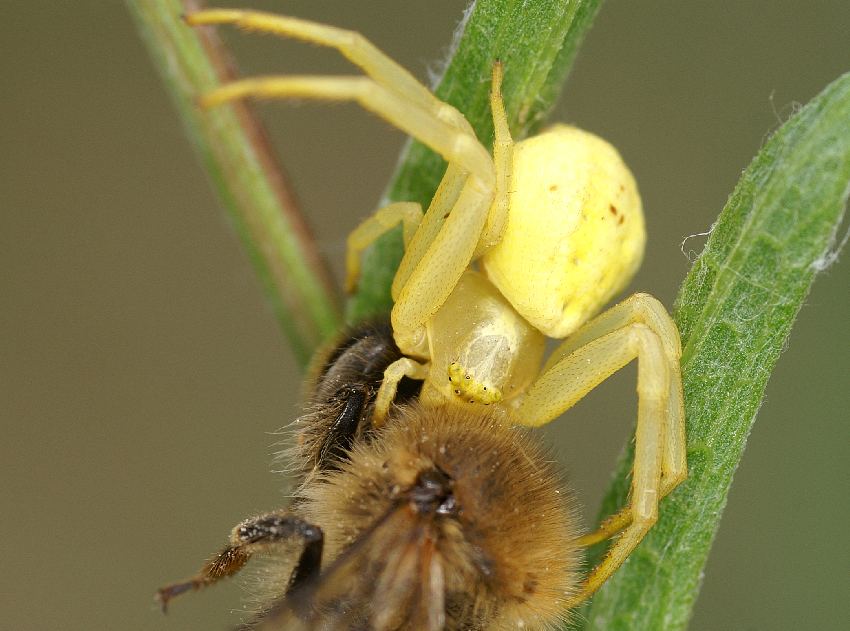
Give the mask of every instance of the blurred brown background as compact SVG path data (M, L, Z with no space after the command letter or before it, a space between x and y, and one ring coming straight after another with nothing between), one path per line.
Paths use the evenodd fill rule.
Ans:
M14 0L3 5L3 66L0 264L0 372L2 572L0 578L1 629L225 629L236 623L241 591L236 582L178 602L166 618L154 608L153 589L194 571L242 517L283 503L283 479L268 472L275 431L297 412L299 376L245 256L205 179L122 2L51 3ZM632 288L654 292L669 306L689 265L679 246L687 235L707 231L735 182L768 133L850 65L850 6L845 2L766 1L737 3L628 2L608 0L585 45L556 116L596 132L615 143L635 172L643 194L650 235L646 261ZM693 620L694 629L838 629L850 616L847 594L847 488L850 352L850 253L819 278L777 368L736 480ZM262 110L327 256L339 274L346 233L376 206L404 137L352 106L263 106ZM443 56L466 0L331 2L289 1L250 4L359 29L420 77ZM550 431L580 493L589 521L634 417L634 372L626 372L596 392ZM329 51L226 32L245 71L348 72L347 65ZM703 239L688 240L683 250L699 252Z

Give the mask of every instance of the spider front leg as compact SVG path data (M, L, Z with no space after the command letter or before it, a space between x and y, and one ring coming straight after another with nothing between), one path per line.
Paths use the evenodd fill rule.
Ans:
M163 587L157 591L156 598L164 612L172 598L188 591L200 589L237 573L246 564L253 554L264 549L270 544L300 537L304 545L290 578L289 588L298 586L317 574L320 568L323 544L323 534L321 529L293 515L273 513L246 520L233 529L230 539L231 543L204 565L198 574L188 580Z
M281 37L297 39L318 45L336 49L377 83L395 91L433 113L435 117L471 134L471 128L462 114L453 107L438 99L406 70L359 33L333 26L297 18L258 11L231 9L207 9L188 14L185 19L190 26L211 25L234 25L245 30L269 33Z
M346 271L345 291L352 293L356 288L360 278L361 257L364 251L387 232L401 225L403 232L403 241L405 250L419 227L422 217L421 207L418 203L410 202L397 202L380 209L360 224L349 236L347 242Z
M499 63L494 65L491 101L496 131L495 164L488 151L476 138L470 125L456 109L438 99L400 66L358 33L303 20L258 12L233 10L209 10L189 14L186 19L189 25L230 24L335 48L365 72L365 77L268 77L235 81L205 95L200 102L207 107L246 97L287 99L298 98L337 101L353 101L430 147L449 163L450 191L445 199L455 201L444 213L423 219L423 230L413 239L393 292L397 299L392 318L397 343L404 353L421 357L424 340L424 326L443 305L472 259L485 251L500 239L505 224L512 146L500 93L502 71Z
M580 539L581 544L588 545L622 531L601 563L591 571L573 604L580 602L595 592L625 560L657 520L659 501L687 476L679 358L680 354L678 334L670 318L656 300L643 294L637 294L586 324L556 350L514 414L515 420L523 424L537 426L553 420L609 376L634 359L638 358L638 418L635 436L635 455L629 504L615 516L607 520L598 531Z
M494 125L493 173L490 182L473 177L466 178L456 163L450 163L432 202L405 253L394 280L392 290L395 303L392 314L392 322L396 339L403 352L415 355L424 348L424 326L444 304L472 260L497 243L503 233L509 209L509 196L514 144L511 137L501 91L504 67L497 61L493 66L490 101Z
M359 33L305 20L255 11L219 9L189 13L184 20L191 26L229 24L335 48L366 73L365 77L286 76L251 78L232 82L205 95L200 102L207 107L242 98L264 98L287 99L300 98L335 101L353 101L429 146L450 162L459 162L469 172L489 183L492 178L492 160L484 147L478 142L467 121L455 108L439 100L421 83Z

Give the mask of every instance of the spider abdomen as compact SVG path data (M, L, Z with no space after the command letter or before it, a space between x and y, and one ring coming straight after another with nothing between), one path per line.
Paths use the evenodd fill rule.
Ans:
M594 134L567 125L558 125L515 145L509 210L501 241L484 254L482 262L489 278L522 316L549 337L563 338L599 311L611 298L628 284L641 263L646 239L641 201L634 178L614 147Z

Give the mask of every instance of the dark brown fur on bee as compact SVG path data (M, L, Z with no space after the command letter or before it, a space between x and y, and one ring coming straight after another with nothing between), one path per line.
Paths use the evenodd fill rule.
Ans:
M364 324L346 333L317 353L310 367L305 396L307 402L306 411L293 425L295 436L295 446L283 452L284 459L304 477L335 467L339 461L345 459L354 441L368 440L372 429L370 421L372 408L385 368L402 356L393 339L389 323L378 322ZM410 400L418 394L422 383L403 379L395 402L400 403Z
M384 367L398 357L388 327L372 326L353 333L318 365L311 411L299 420L302 438L295 454L304 478L290 509L246 520L233 531L230 545L209 562L194 579L161 589L158 596L163 604L179 593L200 587L237 572L255 552L279 550L281 569L287 577L273 602L244 629L455 630L466 629L555 629L567 618L566 603L578 586L579 553L575 541L577 529L567 494L544 451L527 434L492 417L453 407L424 407L414 400L395 408L383 428L371 428L368 413Z

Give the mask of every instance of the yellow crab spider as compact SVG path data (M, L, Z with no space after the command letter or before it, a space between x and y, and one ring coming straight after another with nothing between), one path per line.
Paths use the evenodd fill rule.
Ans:
M494 64L491 102L496 137L491 157L461 113L438 98L359 33L294 18L241 10L204 10L187 16L189 25L232 24L337 49L366 74L352 77L290 76L247 79L230 83L204 96L205 107L247 97L354 101L433 149L449 162L446 172L425 216L417 203L395 203L377 211L350 235L347 288L357 284L360 253L386 231L402 224L406 251L391 288L395 303L390 317L396 342L405 357L386 369L373 416L377 425L388 412L399 381L405 376L423 381L422 400L434 404L489 405L491 410L525 426L539 426L555 419L606 378L634 359L638 360L638 416L629 504L580 541L586 546L620 533L601 563L590 572L575 603L587 598L619 567L657 519L659 501L687 477L678 330L663 306L650 295L636 294L597 316L600 309L631 280L642 259L645 237L641 203L634 178L612 145L592 134L563 124L515 144L511 138L500 93L502 67ZM545 337L566 338L541 368ZM475 260L481 271L470 269Z

